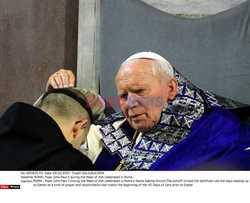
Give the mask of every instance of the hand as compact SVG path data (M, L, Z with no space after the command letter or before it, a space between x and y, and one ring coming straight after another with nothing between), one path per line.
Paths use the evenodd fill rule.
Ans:
M64 69L60 69L60 70L51 75L48 80L46 86L46 90L48 90L50 88L55 88L53 89L59 88L70 87L74 87L75 85L75 77L72 71L70 70Z

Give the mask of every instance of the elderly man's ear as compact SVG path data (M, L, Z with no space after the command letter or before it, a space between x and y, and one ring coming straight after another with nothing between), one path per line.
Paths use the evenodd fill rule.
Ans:
M174 100L178 92L178 83L176 79L174 77L172 80L171 78L167 85L168 91L168 101L173 100Z

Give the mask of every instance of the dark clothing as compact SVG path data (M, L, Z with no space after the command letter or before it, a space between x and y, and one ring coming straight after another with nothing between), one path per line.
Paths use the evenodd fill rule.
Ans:
M93 170L93 166L90 160L80 152L72 147L65 139L59 127L53 119L47 114L39 109L24 103L15 103L4 113L0 119L0 170Z

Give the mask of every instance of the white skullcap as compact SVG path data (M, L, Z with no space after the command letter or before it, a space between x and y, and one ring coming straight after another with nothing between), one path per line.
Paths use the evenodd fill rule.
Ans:
M174 77L174 73L172 65L168 62L165 58L158 54L153 52L139 52L137 53L136 53L128 57L123 63L125 63L131 60L136 59L149 59L156 60L160 62L166 63L166 64L168 67L167 71L165 67L161 67L172 77Z

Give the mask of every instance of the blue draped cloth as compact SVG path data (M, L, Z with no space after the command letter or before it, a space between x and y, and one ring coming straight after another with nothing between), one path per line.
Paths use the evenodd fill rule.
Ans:
M250 127L242 122L230 111L219 108L213 108L212 110L204 115L198 120L194 122L191 129L192 129L188 136L159 159L151 165L150 170L250 170Z

